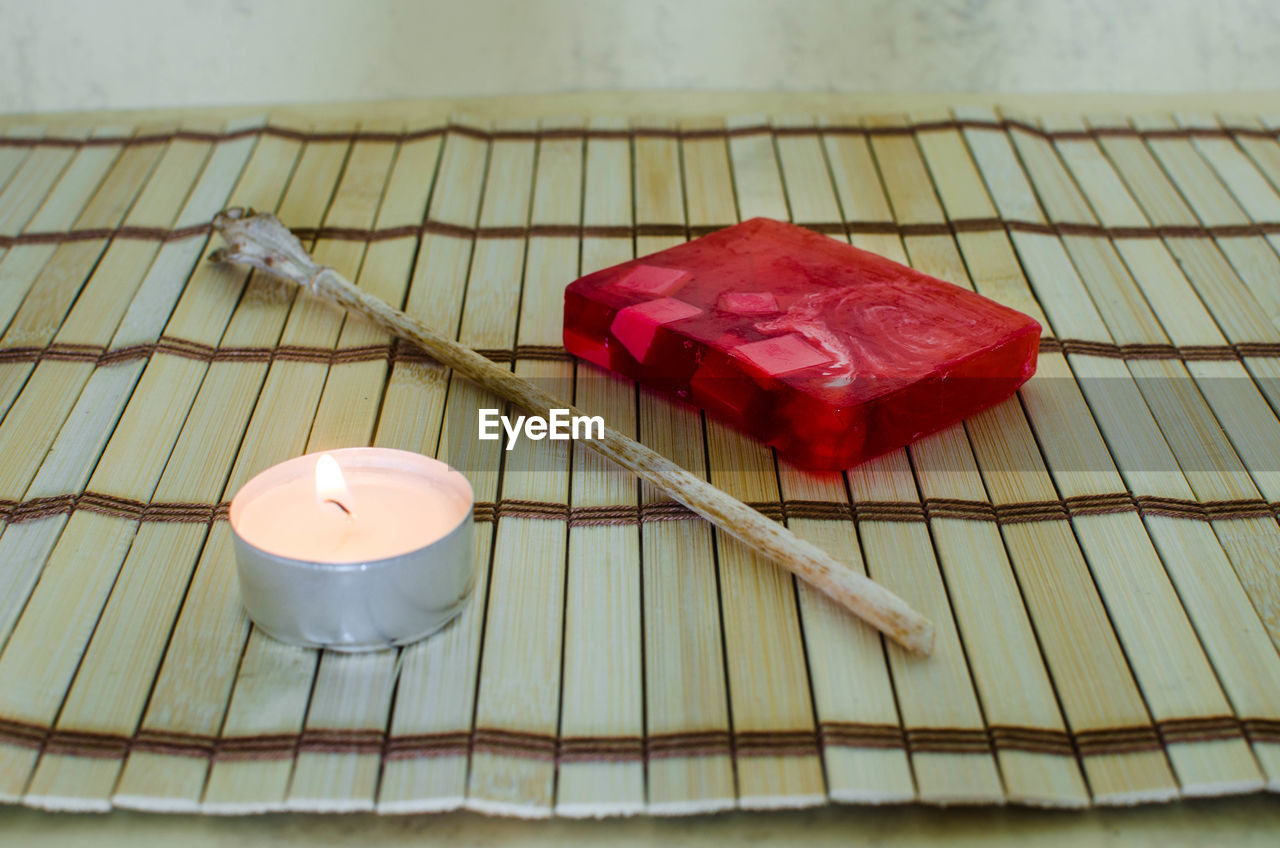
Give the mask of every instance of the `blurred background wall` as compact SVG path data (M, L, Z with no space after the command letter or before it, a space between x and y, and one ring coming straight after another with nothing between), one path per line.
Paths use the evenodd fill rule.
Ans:
M0 0L0 112L354 100L595 90L1021 91L1218 91L1280 88L1280 4L1274 0L176 0Z

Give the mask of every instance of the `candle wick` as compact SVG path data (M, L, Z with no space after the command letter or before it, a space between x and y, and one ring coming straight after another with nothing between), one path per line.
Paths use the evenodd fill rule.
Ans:
M351 510L341 502L335 499L329 499L325 499L324 503L332 503L342 510L346 515L351 516Z

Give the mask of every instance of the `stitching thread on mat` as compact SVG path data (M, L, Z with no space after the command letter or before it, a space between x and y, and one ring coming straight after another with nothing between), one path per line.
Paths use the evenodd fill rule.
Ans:
M964 233L1008 231L1063 237L1083 237L1120 239L1175 238L1229 238L1280 234L1280 222L1259 222L1219 225L1167 225L1110 227L1089 223L1020 221L997 218L976 218L934 223L901 223L889 221L825 221L797 223L809 229L833 235L858 234L879 234L904 236L947 236ZM600 226L573 224L538 224L526 226L471 226L428 220L420 224L370 229L339 227L297 228L293 231L303 240L325 239L371 243L388 240L433 235L470 239L524 239L536 237L577 237L630 239L639 236L699 236L729 225L687 226L683 223ZM173 229L131 226L26 232L14 235L0 235L0 248L111 239L167 242L206 236L212 231L209 222Z
M305 728L301 733L222 737L143 729L132 736L44 727L0 718L0 744L82 757L121 759L133 751L190 757L235 760L287 759L301 752L380 754L387 760L466 755L477 752L553 761L635 761L671 757L714 756L816 756L823 747L903 749L916 753L951 753L988 755L995 750L1021 751L1059 756L1101 756L1158 750L1170 744L1243 738L1253 742L1280 742L1280 719L1243 719L1222 715L1164 720L1155 724L1097 728L1072 733L1064 729L995 725L985 728L905 728L891 724L824 722L817 729L740 732L709 730L638 736L561 737L528 731L481 727L473 730L393 736L380 729Z
M922 522L941 518L1012 524L1042 521L1065 521L1075 517L1137 512L1143 515L1202 521L1280 518L1280 502L1268 503L1259 499L1202 502L1116 492L1068 497L1064 499L996 504L987 502L933 497L922 502L865 501L849 503L796 500L748 503L752 508L777 521L795 519L850 521ZM229 503L148 502L90 491L22 500L0 499L0 522L21 523L70 513L79 510L145 523L207 523L228 519ZM623 526L662 521L699 519L695 513L677 502L583 506L517 499L502 499L496 502L477 502L473 509L473 520L490 524L503 518L560 521L572 526Z
M518 140L597 139L627 141L639 138L665 138L683 140L731 138L754 135L797 136L813 135L872 136L900 136L918 133L957 130L1019 131L1051 140L1089 140L1104 137L1128 137L1150 139L1230 138L1238 136L1280 140L1280 129L1235 126L1166 128L1145 130L1129 127L1107 127L1078 130L1046 130L1022 120L955 119L919 122L901 126L867 127L845 124L775 127L765 124L728 128L677 129L673 128L588 129L486 130L454 123L401 132L355 131L311 132L271 125L221 132L184 130L131 136L109 136L88 138L0 136L0 148L137 146L184 141L220 144L260 135L303 142L374 143L406 143L439 137L446 132L483 141Z
M252 362L297 361L333 365L377 361L400 363L434 363L434 359L425 352L403 342L336 348L317 346L289 345L274 347L215 347L199 342L166 336L155 342L111 348L100 345L53 343L46 346L0 347L0 363L37 363L45 361L83 362L105 367L150 358L159 353L207 362ZM1106 342L1045 337L1040 340L1039 352L1129 360L1240 361L1246 358L1280 358L1280 343L1250 342L1226 345L1200 345L1176 346L1171 344ZM529 344L509 349L493 348L476 350L491 361L506 363L519 360L574 361L574 357L561 346Z

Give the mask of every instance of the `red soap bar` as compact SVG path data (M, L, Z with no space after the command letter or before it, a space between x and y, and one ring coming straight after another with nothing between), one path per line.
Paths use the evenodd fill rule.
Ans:
M834 239L786 223L757 218L676 247L590 274L568 285L565 294L564 344L571 353L699 406L771 446L796 466L817 470L840 470L934 432L1010 396L1034 373L1041 327L1035 320L974 293Z

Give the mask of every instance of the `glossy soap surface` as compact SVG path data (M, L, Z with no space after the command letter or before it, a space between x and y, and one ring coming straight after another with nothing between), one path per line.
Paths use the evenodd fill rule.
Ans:
M565 295L564 343L570 353L694 404L777 449L781 456L801 468L826 471L845 468L945 427L1011 395L1034 373L1041 327L1035 320L979 295L829 237L785 223L759 217L667 250L590 274L568 285Z

